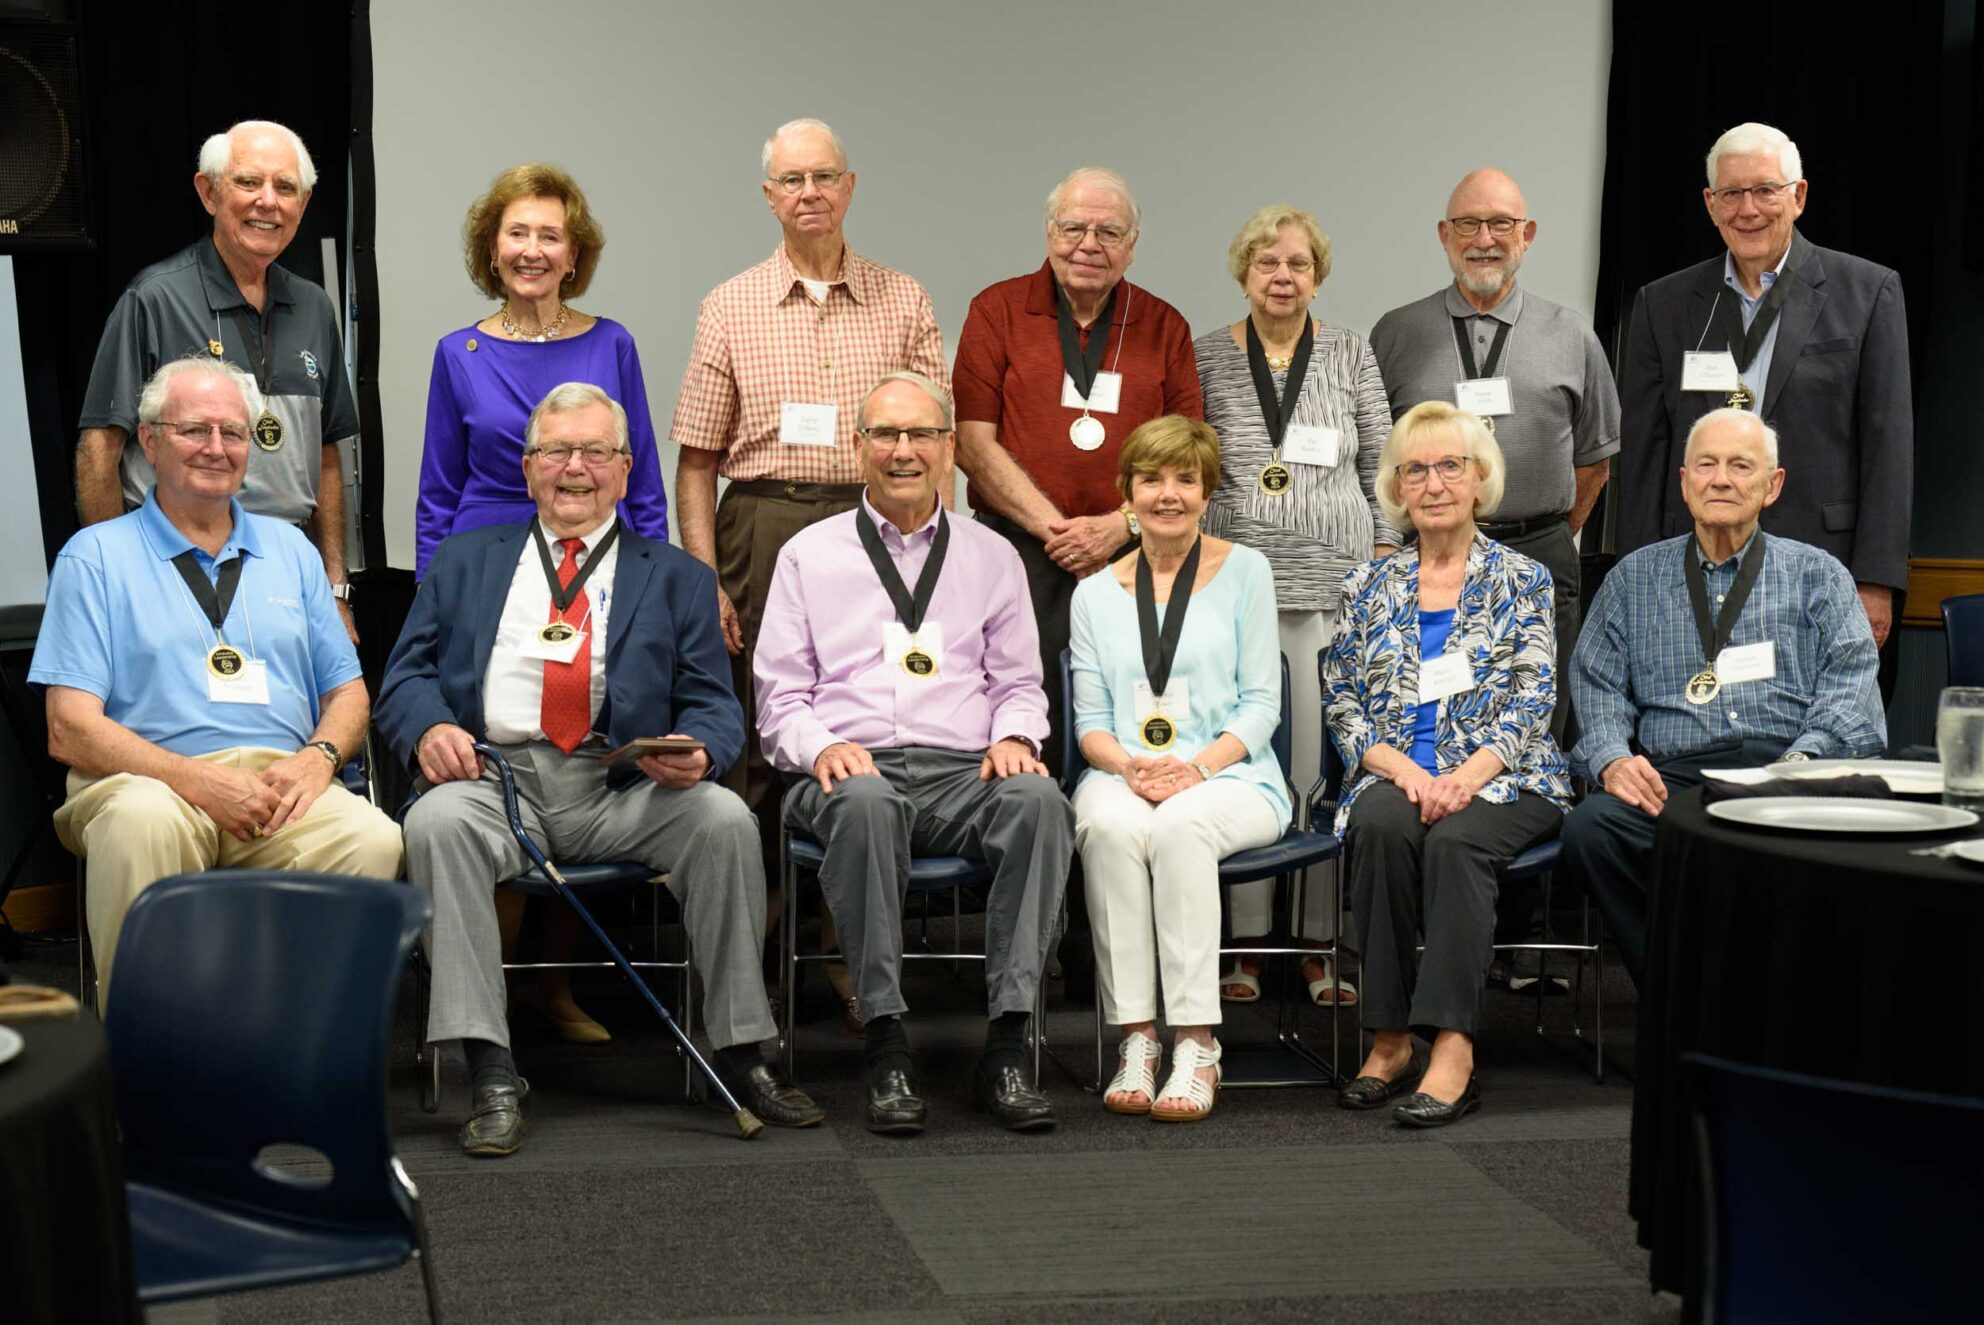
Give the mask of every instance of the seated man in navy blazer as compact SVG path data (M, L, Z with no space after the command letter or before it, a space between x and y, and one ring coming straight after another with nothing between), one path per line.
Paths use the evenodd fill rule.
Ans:
M712 572L680 550L639 537L616 518L631 466L624 409L594 385L567 382L549 393L528 418L523 464L538 515L528 524L486 527L452 536L438 549L390 660L376 718L390 745L418 769L425 790L405 817L408 877L434 901L428 949L433 975L427 1039L463 1041L474 1083L473 1109L459 1139L469 1155L507 1155L522 1144L524 1086L510 1053L494 887L530 865L507 825L501 793L471 746L478 739L503 749L516 773L525 826L563 863L634 860L668 873L706 996L704 1015L718 1071L741 1101L767 1123L810 1127L824 1116L805 1094L776 1078L757 1045L776 1033L759 972L765 887L755 820L738 797L712 780L737 758L745 737L742 712L731 688ZM704 747L692 753L654 755L608 770L603 755L638 738L667 734L697 738Z

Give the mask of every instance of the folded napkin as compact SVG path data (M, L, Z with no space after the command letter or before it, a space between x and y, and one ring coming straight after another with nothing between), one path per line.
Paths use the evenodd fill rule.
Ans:
M79 1010L79 1005L75 998L57 988L29 985L9 985L0 988L0 1022L29 1020L47 1017L74 1016Z
M1758 781L1734 782L1708 776L1703 782L1703 801L1705 805L1732 799L1797 796L1802 797L1842 797L1872 799L1893 799L1894 793L1882 777L1870 774L1847 774L1820 778L1768 778Z

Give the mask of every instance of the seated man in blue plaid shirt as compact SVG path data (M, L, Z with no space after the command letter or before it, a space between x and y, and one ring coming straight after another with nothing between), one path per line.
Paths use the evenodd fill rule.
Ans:
M1777 500L1785 482L1776 433L1751 412L1724 407L1703 415L1690 432L1679 482L1695 531L1632 551L1613 568L1595 597L1573 657L1569 682L1582 732L1572 762L1595 789L1568 817L1562 833L1563 869L1589 888L1637 984L1646 948L1646 883L1657 818L1672 790L1699 785L1704 767L1879 755L1887 741L1877 682L1877 651L1850 572L1828 552L1761 530L1761 512Z

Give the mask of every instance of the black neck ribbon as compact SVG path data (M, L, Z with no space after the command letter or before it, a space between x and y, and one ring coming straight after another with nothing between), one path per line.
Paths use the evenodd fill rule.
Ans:
M1158 625L1153 573L1146 550L1139 550L1136 574L1136 599L1145 674L1154 697L1162 697L1168 682L1194 585L1202 548L1202 539L1197 537L1174 579L1161 632Z
M217 582L209 581L199 564L195 550L190 548L172 558L172 562L210 622L218 638L236 592L243 568L244 556L239 554L218 567Z
M1247 357L1257 395L1268 430L1271 448L1278 454L1288 425L1293 416L1307 370L1314 343L1314 322L1306 317L1281 394L1277 399L1264 345L1251 315L1246 320Z
M1739 371L1746 371L1755 358L1788 297L1795 265L1788 259L1764 295L1747 331L1743 328L1740 297L1720 304L1720 319L1729 349L1736 361Z
M1511 323L1496 318L1497 330L1491 343L1485 368L1478 368L1467 329L1467 319L1458 317L1453 320L1455 338L1467 380L1477 380L1483 378L1492 378L1495 374L1509 334Z
M1759 528L1753 533L1750 545L1739 566L1735 581L1720 611L1711 623L1703 563L1708 555L1692 537L1686 553L1685 577L1698 634L1707 665L1712 667L1731 636L1741 610L1760 574L1764 558L1765 533Z
M606 535L587 557L584 565L578 569L570 585L561 585L557 564L552 559L547 541L538 520L533 516L530 530L540 556L554 608L562 616L580 594L592 572L601 562L607 550L612 547L620 531L617 519Z
M919 631L933 596L947 553L951 532L947 516L939 503L937 514L937 526L930 550L912 594L883 543L880 533L864 508L856 508L856 525L863 548L895 610L899 621L912 637Z
M1083 350L1071 303L1066 293L1057 286L1057 320L1064 367L1084 401L1090 396L1095 379L1100 370L1111 327L1118 288L1112 289L1090 329L1087 349Z

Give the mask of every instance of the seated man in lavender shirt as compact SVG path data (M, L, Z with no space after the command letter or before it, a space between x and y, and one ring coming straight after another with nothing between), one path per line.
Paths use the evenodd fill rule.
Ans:
M986 907L988 1035L974 1078L974 1098L1000 1125L1022 1132L1053 1127L1053 1108L1022 1068L1024 1038L1059 909L1073 842L1073 812L1038 758L1047 723L1035 622L1021 562L1009 543L966 520L949 518L938 501L938 477L951 471L953 410L942 388L918 373L884 376L858 412L866 485L861 505L796 534L781 551L754 660L760 739L771 762L784 773L808 774L783 800L786 823L825 847L821 881L854 982L866 1040L869 1130L887 1135L920 1133L926 1117L901 1019L907 1008L900 989L902 912L911 855L956 854L984 860L994 874Z

